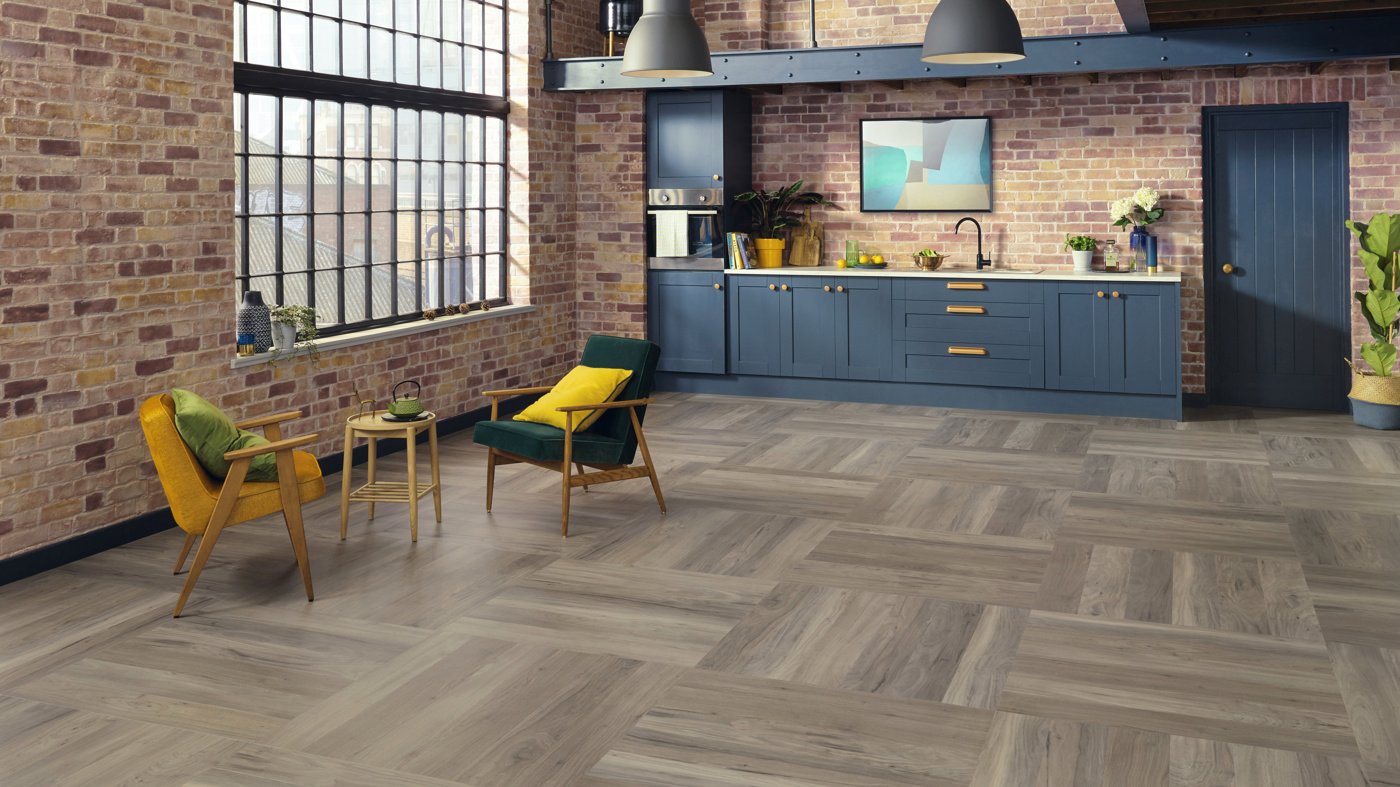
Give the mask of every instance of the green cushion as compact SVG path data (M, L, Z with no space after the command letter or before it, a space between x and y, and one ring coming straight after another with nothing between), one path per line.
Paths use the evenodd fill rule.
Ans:
M542 461L563 461L564 431L556 427L531 422L504 420L478 422L474 431L474 442L521 456ZM574 434L572 457L577 462L606 464L625 464L623 460L624 441L587 431Z
M587 366L607 368L628 369L634 373L616 400L631 400L647 398L652 395L656 368L659 358L659 346L646 340L604 335L591 335L587 341L580 363ZM630 463L636 454L636 441L631 426L629 410L622 408L608 411L589 429L589 433L610 437L624 442L622 463ZM637 408L638 420L644 422L646 407Z
M208 401L188 390L172 389L171 394L175 407L176 428L182 439L191 450L203 468L214 478L221 479L227 476L231 464L222 457L228 451L268 444L266 439L251 432L237 428L231 419ZM249 481L270 481L277 479L276 454L268 453L252 458L247 476Z

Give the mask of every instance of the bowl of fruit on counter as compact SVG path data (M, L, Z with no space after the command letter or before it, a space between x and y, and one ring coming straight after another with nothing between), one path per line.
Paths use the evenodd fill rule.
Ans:
M946 256L926 247L913 255L913 259L916 265L920 270L927 271L936 271L942 264Z
M870 269L882 269L888 266L883 256L878 254L872 255L861 254L857 259L851 260L843 258L836 261L836 267L841 268Z

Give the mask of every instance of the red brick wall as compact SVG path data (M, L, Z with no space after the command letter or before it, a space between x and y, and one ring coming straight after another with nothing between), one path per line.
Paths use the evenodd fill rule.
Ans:
M922 41L929 18L937 3L910 3L905 0L821 0L815 5L818 46L842 46L913 43ZM1009 0L1016 12L1025 37L1120 32L1124 29L1113 0L1095 0L1085 3L1071 3L1058 0ZM810 46L810 4L808 0L769 0L764 4L765 38L770 48L800 48ZM710 0L704 4L706 8L723 0Z
M338 452L352 384L385 397L396 379L421 378L429 404L440 412L455 413L481 406L480 389L549 381L576 360L574 241L572 96L543 95L539 64L543 49L541 1L512 13L510 143L512 296L539 307L535 313L442 328L414 336L323 353L319 365L303 360L231 371L234 319L231 1L92 3L82 0L0 1L0 393L0 557L149 512L165 505L134 412L144 398L176 386L192 387L238 417L297 408L307 413L294 429L323 435L313 450L322 455Z

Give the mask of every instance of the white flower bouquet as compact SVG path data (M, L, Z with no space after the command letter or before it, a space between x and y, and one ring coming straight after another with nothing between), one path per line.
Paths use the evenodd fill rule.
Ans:
M1150 225L1161 219L1165 211L1159 206L1160 196L1156 190L1147 186L1143 186L1130 196L1119 199L1111 203L1109 212L1113 225L1117 227Z

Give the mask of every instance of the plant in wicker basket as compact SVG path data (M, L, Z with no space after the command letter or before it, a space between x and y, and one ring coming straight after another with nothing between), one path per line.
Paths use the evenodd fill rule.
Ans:
M1360 346L1360 356L1372 371L1360 369L1348 359L1355 373L1350 397L1355 401L1394 406L1400 411L1400 376L1395 375L1397 356L1396 340L1400 332L1400 300L1396 291L1400 286L1400 214L1376 214L1367 224L1347 220L1346 225L1357 238L1359 246L1358 254L1363 264L1367 278L1367 290L1354 293L1374 340Z

